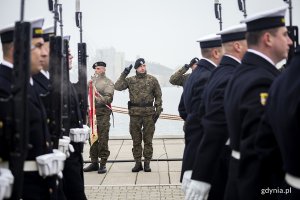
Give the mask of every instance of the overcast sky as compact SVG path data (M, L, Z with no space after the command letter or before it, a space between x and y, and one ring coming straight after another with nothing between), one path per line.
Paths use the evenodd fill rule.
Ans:
M148 60L162 64L172 68L176 68L190 61L194 56L201 57L199 46L196 39L211 33L216 33L219 29L219 23L214 14L214 0L81 0L81 10L83 14L83 40L87 43L88 53L92 58L96 48L106 48L113 47L118 51L124 52L126 60L135 60L138 55ZM64 35L71 35L71 47L76 57L77 45L79 38L79 31L75 24L75 0L59 0L63 5ZM27 20L41 17L45 17L45 26L49 26L53 24L53 15L48 9L48 0L25 0L25 19ZM20 4L21 0L0 0L0 28L12 23L20 19ZM223 28L236 24L243 18L243 13L238 10L237 0L219 0L222 5ZM246 0L247 14L249 15L269 9L280 7L286 5L283 0ZM300 0L293 0L293 24L300 26Z

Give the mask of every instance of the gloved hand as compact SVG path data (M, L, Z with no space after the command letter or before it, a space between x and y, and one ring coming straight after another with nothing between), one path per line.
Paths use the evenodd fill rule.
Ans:
M182 182L182 190L184 193L185 195L186 193L186 192L189 186L191 181L192 171L193 170L188 170L184 172Z
M186 193L185 200L207 200L208 196L211 186L211 184L204 182L195 180L191 180L191 181Z
M199 59L196 57L194 58L190 61L189 67L192 67L193 65L198 63Z
M184 67L188 70L190 67L188 64L185 64Z
M128 75L130 72L133 66L132 63L131 65L125 68L123 72L124 74Z

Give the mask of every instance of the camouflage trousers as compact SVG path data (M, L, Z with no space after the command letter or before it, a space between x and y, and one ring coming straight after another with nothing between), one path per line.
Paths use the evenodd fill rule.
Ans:
M90 148L90 152L91 162L98 162L98 158L101 158L100 164L106 164L106 162L110 154L110 152L108 146L109 135L110 121L110 115L97 115L97 126L98 140L95 142L93 144Z
M149 116L135 116L131 115L130 118L130 132L133 142L133 146L132 151L135 161L141 161L142 154L146 161L147 160L151 160L152 158L153 152L152 141L155 129L155 125L151 115ZM142 147L142 139L144 143L144 150Z

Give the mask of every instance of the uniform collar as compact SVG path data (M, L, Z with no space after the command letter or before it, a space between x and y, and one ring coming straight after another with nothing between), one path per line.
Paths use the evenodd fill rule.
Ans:
M248 49L248 53L249 52L253 53L263 58L269 62L274 66L275 66L275 64L269 57L262 53L256 50L252 49Z
M217 66L214 62L209 59L203 57L202 59L203 59L209 62L214 66L217 67Z
M231 55L227 54L223 55L229 57L233 59L239 63L241 64L241 60L240 60L237 58Z
M30 77L30 84L32 87L34 83L32 77Z
M50 79L50 75L49 72L42 69L40 72L48 79Z
M2 64L12 69L13 68L13 64L5 60L4 61L3 59Z

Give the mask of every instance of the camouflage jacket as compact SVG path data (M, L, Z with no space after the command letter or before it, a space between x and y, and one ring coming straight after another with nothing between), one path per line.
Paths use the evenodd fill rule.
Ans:
M134 104L152 104L154 101L154 106L129 106L129 115L134 115L145 116L152 115L156 112L159 115L162 111L162 95L160 86L157 79L153 76L146 73L142 74L136 72L136 75L131 77L126 78L127 75L123 73L121 75L115 84L115 89L119 91L126 90L128 87L129 93L130 102Z
M186 81L188 78L190 74L191 73L185 73L189 70L185 68L187 67L182 66L184 67L181 68L177 71L170 77L169 81L172 85L183 86Z
M95 98L95 101L96 115L101 115L110 114L111 112L111 110L106 107L106 105L111 104L113 100L114 90L114 85L112 81L108 78L107 78L105 74L101 74L103 75L94 75L92 78L93 84L100 95L101 95L100 98Z

